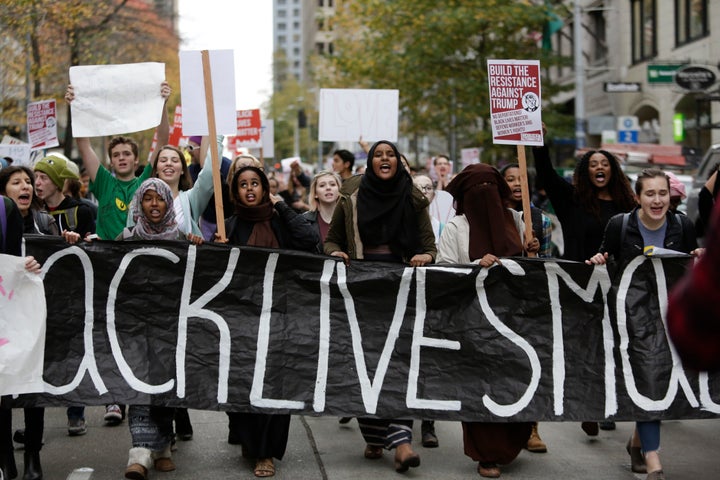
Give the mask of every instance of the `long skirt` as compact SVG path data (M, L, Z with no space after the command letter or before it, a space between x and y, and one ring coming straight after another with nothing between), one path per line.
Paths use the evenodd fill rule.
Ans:
M274 458L282 459L286 449L288 438L290 422L290 415L274 415L240 412L232 414L237 422L239 438L243 447L244 455L256 459Z
M517 423L462 422L463 432L464 453L474 460L483 463L508 464L513 461L526 445L530 435L533 423L529 422Z

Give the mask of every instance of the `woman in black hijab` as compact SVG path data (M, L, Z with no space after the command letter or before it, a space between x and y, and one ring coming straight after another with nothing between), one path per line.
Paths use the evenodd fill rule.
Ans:
M435 240L427 207L429 203L421 191L414 187L410 175L400 164L400 154L395 145L388 141L379 141L372 146L368 153L368 167L364 175L349 178L342 186L340 199L332 220L324 245L325 254L341 257L347 264L352 260L370 260L408 263L416 268L433 262L436 254ZM412 449L412 420L397 420L357 418L366 444L364 455L369 459L382 458L383 448L395 449L395 468L399 473L420 465L420 457Z

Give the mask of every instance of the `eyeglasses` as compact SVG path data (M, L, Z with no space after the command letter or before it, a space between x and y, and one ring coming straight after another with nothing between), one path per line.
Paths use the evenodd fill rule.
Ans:
M433 187L431 186L426 186L428 185L419 187L419 189L423 192L429 192L433 191Z
M200 147L197 147L189 144L185 146L186 150L190 151L192 151Z

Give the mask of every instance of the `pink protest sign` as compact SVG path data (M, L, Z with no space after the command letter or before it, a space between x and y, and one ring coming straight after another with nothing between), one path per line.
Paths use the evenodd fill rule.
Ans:
M490 93L490 111L493 139L494 144L507 144L539 146L543 145L541 109L540 63L536 60L487 60L488 68L488 81Z
M27 109L28 142L32 151L54 147L59 145L57 134L57 126L56 103L55 99L29 103Z

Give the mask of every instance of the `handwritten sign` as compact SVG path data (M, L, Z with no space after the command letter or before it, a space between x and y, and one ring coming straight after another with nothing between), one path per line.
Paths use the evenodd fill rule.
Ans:
M160 123L164 101L160 92L161 84L165 79L165 64L149 62L144 63L113 65L77 66L69 68L70 81L74 88L75 98L71 104L73 136L77 138L124 134L141 131L156 127Z
M502 265L488 269L473 265L432 265L417 268L388 262L358 261L347 266L334 258L291 251L213 244L196 246L183 242L95 242L69 246L58 237L36 236L27 240L28 252L42 263L46 291L48 330L46 392L36 403L47 405L129 403L295 414L486 421L572 421L611 418L615 421L718 417L720 373L685 370L669 342L663 322L667 293L687 269L689 258L652 258L640 256L627 265L589 266L582 263L544 259L502 258Z
M2 143L0 146L0 157L8 157L12 158L15 165L29 165L31 153L29 144L23 143L18 144L16 143Z
M490 109L493 138L493 144L503 144L543 146L541 108L540 65L538 60L487 60L488 68L488 81L490 93Z
M29 103L27 109L27 120L28 138L31 150L35 150L51 148L59 145L57 134L57 124L56 101L53 99Z
M24 265L25 258L0 254L0 395L40 392L44 391L44 383L42 377L44 361L46 309L44 289L40 276L27 272Z
M369 142L380 140L398 141L399 90L345 89L320 89L319 136L319 141L351 141L356 142L361 138Z

